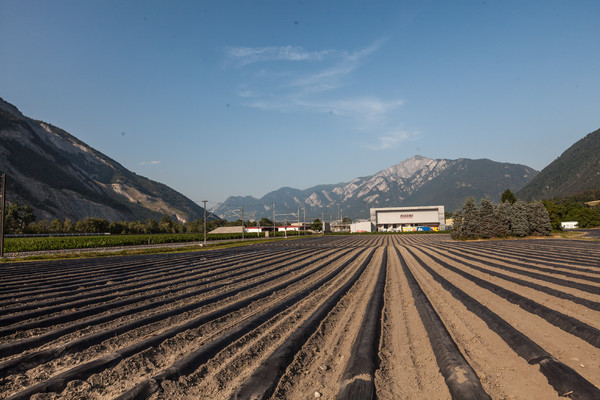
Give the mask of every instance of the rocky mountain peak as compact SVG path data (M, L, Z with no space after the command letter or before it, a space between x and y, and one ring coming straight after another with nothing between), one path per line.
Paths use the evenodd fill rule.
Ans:
M435 160L422 156L416 155L399 163L379 172L375 176L379 175L397 179L407 179L411 177L416 173L426 168L429 170L437 165L440 160Z

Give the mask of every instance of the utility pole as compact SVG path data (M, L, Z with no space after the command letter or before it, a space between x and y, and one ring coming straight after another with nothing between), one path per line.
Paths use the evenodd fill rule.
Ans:
M4 258L4 228L5 214L6 182L6 175L4 172L1 176L1 195L0 218L0 258Z
M203 222L204 224L204 228L203 230L204 234L203 245L206 246L206 231L207 227L206 216L206 206L207 200L203 200L204 210L204 218Z
M244 229L245 231L244 226L244 206L241 207L242 213L242 241L244 241Z
M275 218L275 201L273 201L273 235L276 236L276 230L275 223L276 225Z
M300 206L298 206L298 212L297 216L298 224L298 237L300 234L300 221L299 214Z

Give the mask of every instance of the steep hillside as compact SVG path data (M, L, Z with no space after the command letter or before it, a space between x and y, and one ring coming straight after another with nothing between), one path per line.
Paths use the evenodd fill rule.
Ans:
M431 159L420 156L415 156L370 176L357 178L347 183L317 186L304 190L289 188L282 188L269 193L260 199L249 197L232 197L216 207L212 211L226 218L236 218L229 210L245 206L245 215L249 218L272 218L274 201L276 217L280 221L288 218L294 220L300 206L302 219L306 210L307 218L324 217L328 219L339 219L339 213L350 218L368 218L370 208L377 207L430 205L444 205L447 211L451 211L460 208L467 197L473 197L478 200L485 197L498 201L504 190L518 191L536 175L537 171L522 165L500 163L488 160L478 160L462 159L457 160Z
M600 188L600 129L589 134L574 144L565 151L559 157L540 172L530 183L517 193L518 198L528 201L572 196L579 193Z
M0 172L7 173L7 200L32 206L38 219L68 218L77 219L88 217L99 217L114 221L158 218L168 215L182 222L202 217L202 208L181 194L165 185L137 175L110 158L95 150L60 128L26 117L14 106L0 99Z

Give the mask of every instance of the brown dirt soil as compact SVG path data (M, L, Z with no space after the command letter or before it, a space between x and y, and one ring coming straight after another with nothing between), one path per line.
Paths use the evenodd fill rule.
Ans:
M355 376L380 399L448 399L459 396L444 374L457 356L465 360L475 373L472 384L480 385L492 399L519 399L588 398L577 385L572 392L557 393L537 364L531 364L510 345L503 330L488 323L455 292L459 291L519 332L593 386L600 397L600 347L592 332L600 332L600 246L595 242L565 239L454 242L446 235L399 235L317 237L208 252L6 264L0 271L0 398L65 399L113 399L137 389L146 393L137 398L164 399L217 399L261 397L283 399L336 398L348 370L358 368ZM543 318L545 310L556 311L583 324L592 335L587 341ZM433 338L433 325L421 314L426 301L444 328L449 347L441 349ZM486 287L483 281L509 291L521 299L537 303L541 310L528 310ZM372 314L377 322L376 333L359 342L365 329L364 321ZM374 347L372 363L352 364L355 354L367 354L366 345ZM90 362L100 362L109 355L117 361L86 370ZM579 303L569 300L569 295L582 299ZM379 296L383 303L371 303ZM456 352L444 358L444 351Z

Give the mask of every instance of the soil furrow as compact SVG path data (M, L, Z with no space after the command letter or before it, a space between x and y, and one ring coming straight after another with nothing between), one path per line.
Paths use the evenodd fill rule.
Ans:
M600 302L576 296L569 293L546 286L527 280L505 274L464 261L461 257L453 257L447 254L457 254L453 252L444 253L444 257L461 264L470 268L484 273L493 276L512 282L516 283L522 286L526 286L531 288L551 295L561 299L566 299L594 310L600 311ZM472 258L470 257L467 259L483 263L487 266L496 266L483 259ZM427 248L430 252L435 250L428 246Z
M416 306L420 314L427 332L441 372L444 377L449 390L453 398L469 400L491 399L482 386L478 375L464 357L427 297L423 291L401 255L400 256L402 268L414 297Z
M314 272L312 270L246 298L190 321L182 325L176 326L163 332L134 343L111 354L87 362L26 389L9 398L26 398L35 393L44 392L59 392L63 390L67 382L77 379L83 379L92 374L113 366L117 364L122 360L147 348L158 345L165 340L183 331L194 328L244 307L259 299L264 298L296 282L301 281ZM349 263L359 255L355 254L335 271L339 272ZM147 322L134 321L135 325L147 324ZM89 346L88 342L84 344L77 343L82 346Z
M508 323L472 297L445 279L419 258L412 253L411 249L407 249L422 267L454 297L485 322L494 331L520 356L533 365L539 365L540 370L546 377L551 386L562 396L568 392L572 399L590 400L599 398L600 390L575 371L555 358Z
M295 265L291 270L287 270L253 283L249 283L244 286L195 302L169 310L144 317L140 317L130 322L111 329L105 329L75 340L63 345L23 355L0 364L0 376L4 376L19 367L38 365L51 359L95 345L106 339L154 322L172 317L233 296L242 292L269 282L300 270L312 265L314 261L318 261L323 257L319 257L309 262ZM43 335L0 346L0 350L7 354L15 354L15 352L36 347L46 343L55 338L80 328L84 325L92 323L98 325L102 322L126 315L151 309L164 304L172 303L171 298L160 301L155 301L146 305L135 308L127 309L120 313L115 313L76 325L56 330ZM239 282L243 283L256 276L263 276L263 272L255 275L243 277L235 281L213 286L188 293L179 296L179 300L205 293L214 292L219 288L233 285ZM347 253L346 252L333 256L329 262L333 262ZM279 269L279 265L273 269Z
M600 247L593 241L565 239L454 241L446 234L391 234L317 236L262 243L244 247L196 252L6 264L0 270L0 380L0 399L19 398L81 400L145 398L153 400L208 398L218 400L234 398L331 398L426 399L481 398L532 400L600 398L600 322Z
M299 349L306 341L310 335L316 328L318 324L348 290L358 279L370 261L374 251L371 251L367 258L348 282L334 292L293 334L268 357L236 391L232 397L238 399L266 398L271 395L285 369Z
M600 348L600 330L582 322L577 319L554 310L512 291L504 289L498 285L492 283L461 270L445 262L438 257L432 254L428 254L430 258L443 267L460 275L472 281L481 287L486 289L515 304L527 311L543 318L552 324L582 339L595 347ZM419 262L423 265L427 264L419 258Z
M383 307L384 291L387 272L387 248L385 246L375 287L370 297L366 308L366 312L362 320L360 329L352 347L350 357L342 376L342 380L337 399L375 399L376 395L374 376L378 363L378 350L379 346L381 313Z

